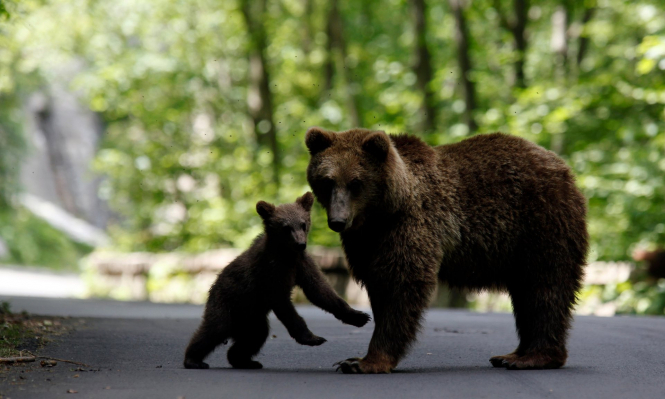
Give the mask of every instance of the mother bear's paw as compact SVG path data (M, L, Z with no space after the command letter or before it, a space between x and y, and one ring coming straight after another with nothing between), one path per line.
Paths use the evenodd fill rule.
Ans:
M490 361L494 367L504 367L510 370L546 369L557 369L564 365L566 360L564 356L551 356L547 354L539 353L532 353L523 355L522 356L513 353L503 356L497 356L490 358Z
M359 358L351 358L338 362L332 366L337 366L336 371L340 370L345 374L385 374L390 373L394 366L388 362L374 361L370 361Z
M514 353L510 353L510 354L498 356L494 356L489 359L489 360L493 367L507 367L508 364L516 360L518 356Z

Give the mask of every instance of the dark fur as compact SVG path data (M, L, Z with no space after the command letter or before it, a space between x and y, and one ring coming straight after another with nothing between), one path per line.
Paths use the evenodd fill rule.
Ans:
M366 287L372 306L376 327L366 356L361 359L349 359L338 364L345 373L379 373L391 371L415 341L424 310L436 285L437 277L451 286L476 290L495 289L508 291L511 296L520 344L512 354L490 358L493 365L514 368L557 368L564 364L567 357L566 340L577 292L581 286L588 244L586 225L586 200L575 186L571 170L557 155L523 139L499 133L475 136L456 144L432 147L410 135L389 136L382 132L358 129L337 133L313 127L307 132L306 142L311 153L308 180L317 198L327 210L329 227L339 232L353 276Z
M661 249L657 249L652 251L640 250L637 251L633 254L633 258L637 261L645 261L648 267L647 272L649 276L655 279L665 278L665 250Z
M211 288L201 325L192 338L186 350L184 364L186 368L209 368L203 361L216 347L231 338L235 341L227 354L228 361L234 368L261 368L262 364L251 359L260 351L269 334L268 314L272 310L297 342L304 345L316 346L323 344L326 340L313 334L291 304L291 292L295 284L300 286L309 300L315 305L331 313L342 322L360 327L367 323L369 315L353 309L335 293L313 260L304 250L310 225L310 212L314 196L308 192L294 203L276 207L261 200L257 205L257 211L264 220L265 233L259 236L248 250L243 253L224 269Z

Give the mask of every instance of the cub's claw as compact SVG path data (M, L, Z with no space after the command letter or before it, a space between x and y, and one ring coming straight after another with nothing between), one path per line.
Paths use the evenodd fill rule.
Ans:
M317 336L312 334L311 336L301 339L297 341L299 344L310 346L318 346L328 341L325 338Z
M185 369L209 369L209 365L207 363L203 362L198 362L189 360L185 360L184 365Z
M247 361L238 362L234 363L231 364L233 368L240 369L261 369L263 366L260 362L251 360L247 360Z

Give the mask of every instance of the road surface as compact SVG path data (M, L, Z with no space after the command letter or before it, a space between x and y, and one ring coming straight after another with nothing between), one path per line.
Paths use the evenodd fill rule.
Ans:
M631 317L606 318L582 316L576 318L569 342L569 362L564 368L557 370L515 371L492 368L488 361L490 356L509 352L517 345L512 314L484 314L461 311L429 310L418 343L391 375L344 375L336 372L332 366L335 361L364 354L374 326L370 324L360 329L341 324L331 316L311 307L298 307L313 332L328 339L324 345L314 348L297 345L288 335L282 325L273 318L271 336L257 359L265 365L263 370L233 370L226 361L225 353L228 346L219 348L209 359L210 370L185 370L181 364L183 351L199 320L203 307L186 305L165 305L19 297L7 298L0 297L0 301L11 300L14 311L26 310L35 314L70 315L77 329L64 336L58 337L39 352L43 355L83 362L96 372L76 370L77 366L61 363L49 370L34 366L32 370L21 373L18 367L8 373L0 373L0 394L1 398L174 398L434 398L665 398L665 318Z

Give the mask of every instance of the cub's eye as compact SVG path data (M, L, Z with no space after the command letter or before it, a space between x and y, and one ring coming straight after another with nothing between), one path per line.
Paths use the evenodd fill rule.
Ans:
M351 192L353 195L357 195L361 193L362 187L362 183L359 179L354 179L348 184L348 188Z
M302 223L301 226L300 226L303 231L306 231L307 229L307 227L305 223Z

